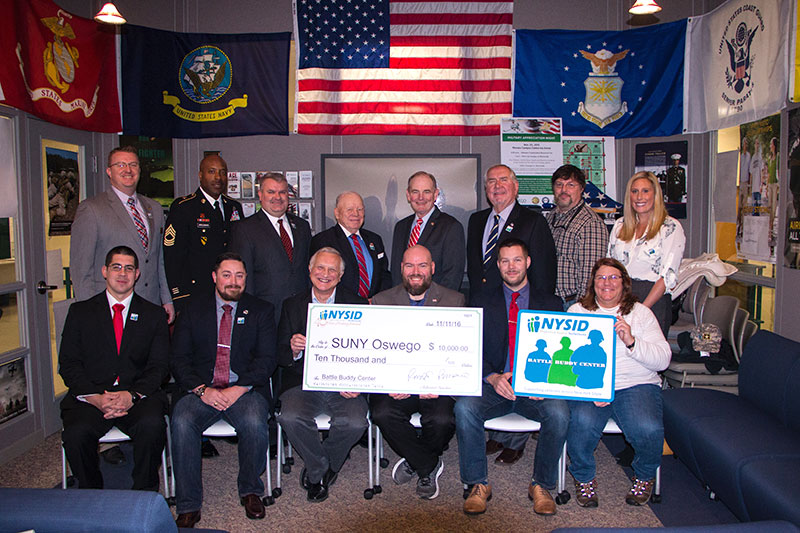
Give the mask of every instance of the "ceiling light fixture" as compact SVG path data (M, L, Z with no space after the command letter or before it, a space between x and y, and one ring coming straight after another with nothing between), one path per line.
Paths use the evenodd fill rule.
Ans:
M636 15L644 15L653 14L658 12L662 9L655 0L636 0L633 6L629 9L629 13Z
M118 25L125 24L127 21L119 12L113 3L108 2L104 5L98 13L94 16L94 20L103 23Z

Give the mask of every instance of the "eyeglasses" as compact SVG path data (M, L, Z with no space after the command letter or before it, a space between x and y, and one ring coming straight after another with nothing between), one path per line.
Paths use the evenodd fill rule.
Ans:
M118 169L119 170L124 170L126 167L131 169L134 170L138 169L140 167L140 163L136 162L132 162L128 163L124 162L117 162L119 163L114 163L110 165L109 164L109 168L114 167Z
M124 270L127 273L134 273L137 268L133 265L123 265L118 263L114 263L109 266L111 271L119 273Z
M594 278L596 282L597 281L604 281L609 280L613 281L622 280L622 276L620 275L599 275Z

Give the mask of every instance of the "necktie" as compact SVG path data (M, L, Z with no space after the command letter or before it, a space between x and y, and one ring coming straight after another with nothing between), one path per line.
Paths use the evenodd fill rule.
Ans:
M364 298L368 297L369 289L369 279L365 259L358 238L357 234L351 234L351 238L353 241L358 264L359 276L359 281L358 294Z
M133 219L143 247L146 252L148 248L148 241L147 230L143 220L136 206L136 204L133 198L128 198L127 204L133 216Z
M493 251L497 245L499 229L499 225L500 215L494 215L494 223L490 231L486 246L486 249L484 253L483 261L484 267L488 264L492 256Z
M117 351L119 355L120 350L122 337L123 333L123 323L122 312L124 308L124 304L117 303L112 306L113 312L113 316L112 320L116 341Z
M423 222L421 218L417 218L416 222L412 230L409 240L408 246L409 248L414 246L417 244L421 231L422 226L422 222Z
M517 300L520 294L519 292L513 292L511 302L509 308L508 320L509 334L509 369L513 372L514 359L517 327L517 317L519 312L519 308L517 304Z
M293 260L293 248L291 240L288 234L283 225L283 218L278 219L280 238L284 248L286 252L290 262Z
M224 221L224 220L219 200L218 200L214 202L214 210L219 220L220 221Z
M217 351L212 383L212 387L222 388L228 386L230 375L230 347L232 324L232 306L227 304L222 306L223 310L223 315L220 320L218 336Z

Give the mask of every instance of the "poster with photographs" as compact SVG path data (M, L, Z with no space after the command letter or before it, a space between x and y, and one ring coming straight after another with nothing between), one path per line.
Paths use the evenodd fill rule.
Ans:
M239 172L228 172L227 195L232 198L238 199L241 197L240 174Z
M71 227L79 203L82 186L81 172L79 166L79 146L47 140L42 141L45 163L45 171L46 179L45 184L48 201L48 210L49 220L48 235L52 236L71 235Z
M23 358L19 358L0 365L0 424L1 424L28 411L27 377Z
M755 260L776 263L776 242L778 230L778 183L780 124L780 115L776 114L766 118L740 126L739 183L737 194L737 221L736 244L737 254L740 259Z
M666 208L669 215L677 219L685 219L687 215L686 207L687 199L686 188L687 176L686 169L688 165L688 141L675 141L673 142L645 143L636 145L635 156L635 172L650 171L657 177L663 193Z
M789 125L788 130L788 192L785 203L786 225L786 238L784 254L785 258L785 265L790 268L799 269L800 265L800 108L795 108L788 112ZM776 169L781 168L776 165Z
M256 198L256 173L252 172L240 172L240 181L241 199L246 200Z
M153 138L144 136L120 135L120 146L132 146L136 148L140 164L140 175L136 192L156 201L168 210L175 197L174 190L174 167L173 160L172 139L166 138ZM204 152L205 155L216 152Z

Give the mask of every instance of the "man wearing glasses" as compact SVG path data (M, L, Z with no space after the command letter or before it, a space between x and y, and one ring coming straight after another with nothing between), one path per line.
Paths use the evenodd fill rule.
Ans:
M557 272L556 293L563 301L565 311L585 294L592 267L598 259L605 257L608 245L608 231L599 216L584 202L583 195L586 183L585 173L579 168L568 164L560 167L553 173L552 186L556 208L545 215L554 239L557 253Z
M100 274L106 252L114 246L124 245L134 250L140 259L139 264L140 275L136 284L136 292L144 299L157 305L163 305L170 323L174 317L174 309L167 284L163 260L162 244L164 227L163 209L157 202L135 192L140 176L140 164L135 147L117 147L109 153L106 170L111 186L95 196L80 203L73 222L70 250L70 271L75 298L83 301L105 289L106 283Z

